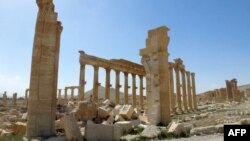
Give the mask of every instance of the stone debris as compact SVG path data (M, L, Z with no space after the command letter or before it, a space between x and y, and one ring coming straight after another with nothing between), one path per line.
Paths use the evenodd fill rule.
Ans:
M76 120L71 116L66 116L68 115L64 116L61 120L62 123L64 128L67 140L72 141L83 141L83 139L80 132L80 128L78 126Z

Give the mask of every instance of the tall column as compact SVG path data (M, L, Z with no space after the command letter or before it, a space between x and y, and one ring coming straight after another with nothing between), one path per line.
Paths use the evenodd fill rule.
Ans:
M182 113L183 112L182 107L181 97L180 90L181 92L180 86L181 88L180 83L179 69L177 65L174 69L175 69L176 77L176 93L177 107L177 111Z
M68 98L67 94L68 88L65 87L64 91L65 89L64 96L64 104L67 104L68 102Z
M13 94L12 103L13 105L17 105L16 100L17 102L17 93L15 93Z
M196 99L196 90L195 77L195 73L191 73L192 81L192 92L193 96L192 94L193 102L193 106L195 110L198 110Z
M169 75L169 80L170 82L169 83L170 87L169 85L170 97L170 108L172 113L173 113L177 112L175 110L175 103L176 105L175 100L176 102L174 91L174 83L173 74L173 70L174 64L169 64L169 73L170 77Z
M85 86L86 83L85 78L85 64L81 64L80 69L80 77L79 82L78 95L78 99L79 101L83 101L84 100Z
M8 100L7 96L7 92L5 91L3 95L3 104L5 107L8 103L8 101L7 98Z
M58 73L59 52L60 48L60 39L62 28L61 23L57 20L58 14L54 11L55 7L54 8L53 0L36 0L39 9L36 24L35 34L33 46L32 57L30 84L29 88L30 88L29 100L28 111L29 119L27 123L26 134L27 138L44 137L48 137L56 135L55 126L56 100Z
M226 85L226 89L227 97L227 101L232 102L234 98L233 99L233 94L232 87L230 81L226 80L225 79Z
M93 88L93 98L94 102L99 103L98 92L98 88L99 84L98 79L98 75L99 67L97 66L93 66L94 68L94 73Z
M110 99L110 86L111 88L110 79L110 68L105 68L106 72L106 77L105 90L105 99Z
M62 104L62 103L61 100L62 102L61 93L61 89L58 89L58 104Z
M26 89L25 94L25 102L24 100L25 103L24 104L26 109L28 106L28 97L29 89Z
M74 100L74 88L72 86L71 91L71 99Z
M128 73L126 72L124 72L124 96L125 104L128 104L128 87L129 89L128 84Z
M116 86L115 84L116 90L115 88L116 94L116 104L120 104L120 71L116 70L115 73L116 71Z
M187 101L186 86L186 76L185 69L183 69L181 70L182 80L182 89L183 103L184 111L187 112L188 112Z
M191 92L192 94L191 89L191 85L190 76L190 72L188 71L186 72L187 80L187 87L188 101L189 110L192 111L193 111L193 107L192 102L193 100L192 99Z
M132 104L135 109L136 106L136 75L134 74L132 74Z
M144 102L143 89L144 89L143 86L143 76L141 75L139 75L140 81L140 108L143 109L144 109Z

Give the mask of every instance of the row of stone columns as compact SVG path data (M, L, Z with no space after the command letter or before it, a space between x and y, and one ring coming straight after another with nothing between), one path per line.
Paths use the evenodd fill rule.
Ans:
M98 82L99 72L99 66L93 65L94 70L93 85L93 98L94 102L98 103L99 101L98 92L98 88L100 85L99 80ZM87 64L81 64L80 71L79 90L79 96L80 100L84 100L84 93L86 81L85 80L85 65ZM115 84L115 101L118 105L120 102L120 89L122 85L120 83L120 72L119 70L115 70L115 77L116 75ZM112 85L110 83L110 75L111 69L109 68L105 68L106 73L105 90L105 99L110 99L110 89ZM128 90L130 87L128 84L128 72L123 72L124 74L124 103L127 104L129 103ZM136 74L132 74L132 103L133 107L136 107L136 88L137 90L136 83ZM143 91L143 76L139 75L140 81L140 105L142 109L144 104Z
M197 110L196 96L195 79L195 74L185 70L185 68L183 64L182 66L182 61L181 59L177 59L176 58L175 63L170 63L169 66L170 80L169 78L170 90L170 103L171 101L170 108L172 112L173 113L180 113ZM173 70L175 71L176 85L176 95L175 97L174 90L174 79L173 74L174 74ZM180 82L180 78L181 76L181 80ZM175 106L177 106L177 110L176 108ZM181 93L182 91L182 95Z
M236 101L240 101L241 97L239 93L238 92L237 80L235 79L231 79L233 80L228 81L230 80L226 80L226 85L227 99L229 102Z

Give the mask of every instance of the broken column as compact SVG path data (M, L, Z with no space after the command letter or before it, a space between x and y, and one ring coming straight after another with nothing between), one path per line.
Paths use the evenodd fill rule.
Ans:
M68 88L65 87L64 92L65 90L64 95L64 104L67 104L68 103L68 99L67 94Z
M57 19L57 14L54 10L53 0L36 0L39 9L36 24L34 43L32 57L31 73L30 82L30 92L29 99L28 112L29 118L27 124L26 135L28 138L39 137L49 137L55 135L55 123L56 101L57 85L58 71L58 67L60 44L60 37L62 29L61 23Z
M3 105L6 106L7 106L7 102L8 104L7 100L8 102L7 97L7 92L5 91L3 95Z
M15 93L13 94L12 103L13 105L17 105L17 93Z
M61 90L63 89L58 89L58 104L62 104L62 103Z
M231 102L233 101L233 95L231 83L230 81L226 80L226 85L227 99L230 103Z
M24 107L27 108L28 106L28 101L29 89L26 89L25 94Z
M73 87L69 89L71 89L71 100L74 100L74 88Z
M168 64L168 55L167 47L169 42L169 38L167 34L167 33L169 29L168 28L164 26L165 27L160 27L149 31L148 33L148 37L146 41L146 48L140 50L140 54L142 57L142 63L144 67L146 72L147 94L147 105L146 114L150 123L155 124L162 123L163 125L167 125L170 121L170 108L166 108L166 107L170 107L169 90L169 86L168 84L166 85L168 82L169 73Z

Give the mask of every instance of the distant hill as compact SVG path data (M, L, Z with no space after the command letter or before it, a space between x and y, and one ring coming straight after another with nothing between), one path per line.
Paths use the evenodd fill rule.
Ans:
M241 91L245 91L246 93L246 89L250 89L250 84L248 84L244 85L238 86L238 89Z

